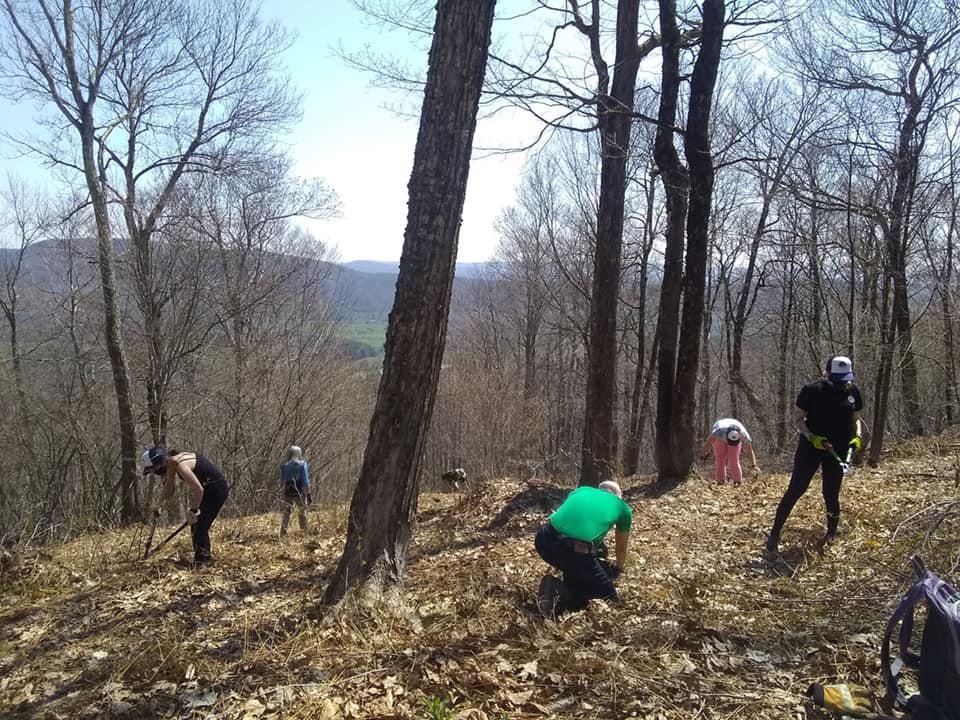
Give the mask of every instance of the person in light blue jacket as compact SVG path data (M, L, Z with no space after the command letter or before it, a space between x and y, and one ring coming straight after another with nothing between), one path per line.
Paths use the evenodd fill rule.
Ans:
M279 483L284 508L281 519L280 533L281 537L287 533L291 514L295 505L298 509L298 518L300 529L305 532L307 528L306 508L312 501L309 484L309 467L307 461L303 459L301 448L297 446L289 446L286 455L286 461L280 466Z

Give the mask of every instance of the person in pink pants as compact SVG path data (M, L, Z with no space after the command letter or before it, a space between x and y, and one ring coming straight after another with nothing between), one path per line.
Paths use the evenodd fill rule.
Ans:
M724 484L728 478L735 484L740 484L743 476L740 458L742 449L746 446L754 476L760 475L751 437L741 422L731 418L723 418L714 423L700 453L700 461L706 461L712 448L714 454L715 464L714 477L717 484Z

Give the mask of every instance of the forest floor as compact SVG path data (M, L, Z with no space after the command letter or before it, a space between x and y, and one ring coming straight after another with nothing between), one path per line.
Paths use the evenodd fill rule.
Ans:
M738 486L715 486L697 475L667 495L652 497L642 477L623 481L634 516L629 565L618 584L623 603L613 607L599 601L554 623L539 617L534 594L546 567L533 550L533 534L570 488L539 480L502 479L473 485L460 493L422 494L402 607L349 601L333 611L311 612L338 559L345 534L344 508L311 514L311 531L277 538L278 514L219 520L213 530L215 565L198 570L188 568L189 537L179 537L149 561L138 561L146 533L141 526L6 555L0 587L0 716L7 718L414 718L476 720L503 718L795 719L827 717L802 696L811 682L858 682L880 694L879 646L886 621L910 581L907 557L920 548L930 568L957 582L959 524L950 517L925 539L937 503L955 502L960 437L940 437L903 447L878 469L859 468L844 481L842 534L826 548L818 479L798 504L781 538L786 562L770 566L759 559L762 543L788 478L774 473Z

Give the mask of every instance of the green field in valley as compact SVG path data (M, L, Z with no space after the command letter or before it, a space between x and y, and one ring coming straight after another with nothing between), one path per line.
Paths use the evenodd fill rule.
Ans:
M336 334L354 348L358 357L367 357L371 356L382 357L384 348L386 329L386 323L380 321L339 323Z

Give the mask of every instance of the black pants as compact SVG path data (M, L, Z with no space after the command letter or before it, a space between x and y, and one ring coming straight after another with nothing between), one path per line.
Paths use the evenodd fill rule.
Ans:
M822 492L827 511L828 531L835 533L840 513L839 497L843 476L842 468L828 451L819 451L805 438L801 436L796 450L790 483L778 506L767 546L774 550L783 526L799 498L806 492L817 469L822 467Z
M191 531L196 562L205 562L212 559L209 530L220 511L228 495L228 486L225 480L221 479L204 485L204 491L200 506L200 515L196 524L191 527Z
M584 607L591 598L601 598L617 600L617 593L610 576L606 571L595 553L579 553L574 550L572 541L563 537L548 523L541 528L535 539L535 546L539 554L544 561L561 571L563 581L570 593L570 610L576 610Z

